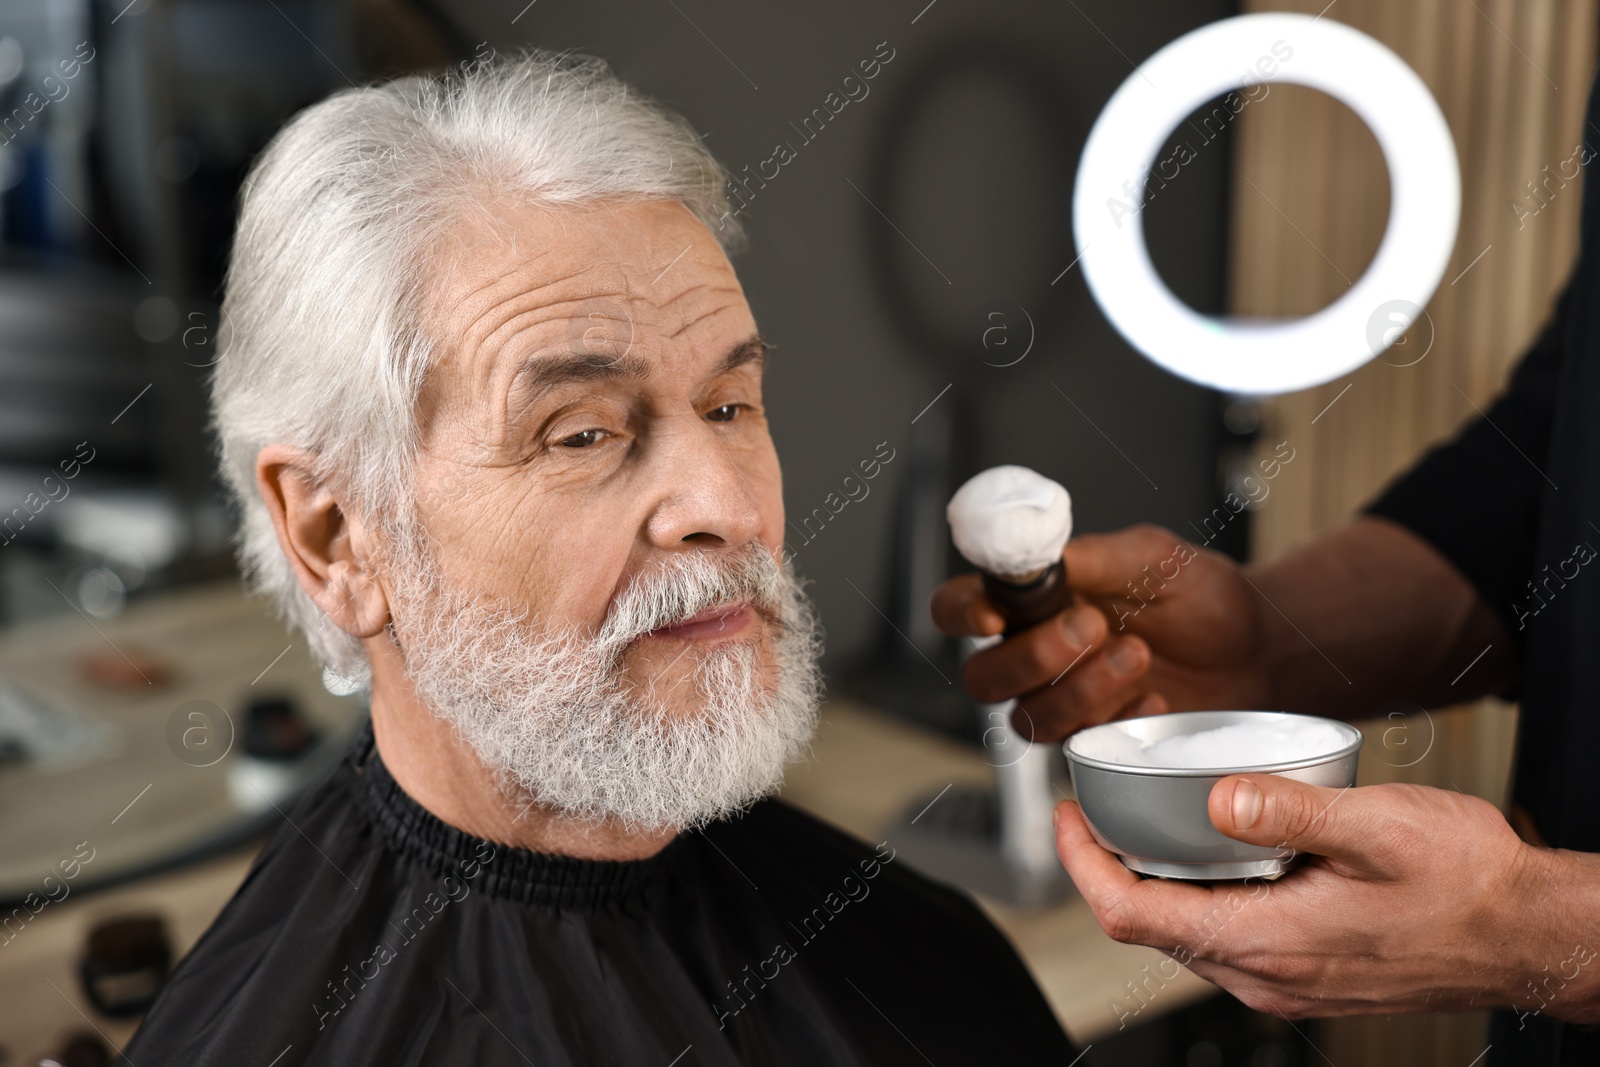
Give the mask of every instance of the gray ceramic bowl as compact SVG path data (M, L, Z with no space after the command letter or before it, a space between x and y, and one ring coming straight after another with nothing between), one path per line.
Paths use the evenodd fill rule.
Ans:
M1208 814L1209 791L1222 777L1243 772L1272 773L1318 786L1345 787L1355 784L1362 733L1348 724L1315 717L1263 711L1208 711L1167 714L1112 722L1080 731L1064 745L1076 794L1094 836L1132 871L1170 878L1212 880L1275 877L1290 869L1296 854L1290 849L1249 845L1224 836L1212 826ZM1310 758L1270 764L1196 768L1148 767L1109 762L1075 752L1074 744L1100 731L1118 730L1143 744L1255 720L1280 722L1286 719L1334 725L1347 742L1336 750Z

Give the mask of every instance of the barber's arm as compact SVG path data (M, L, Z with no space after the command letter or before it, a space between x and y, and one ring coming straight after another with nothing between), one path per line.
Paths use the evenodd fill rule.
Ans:
M1528 846L1489 803L1451 791L1399 785L1330 791L1267 774L1227 778L1210 794L1211 818L1220 831L1250 843L1311 853L1304 865L1280 881L1202 885L1140 878L1094 840L1076 803L1058 806L1057 848L1073 880L1111 938L1155 947L1257 1009L1291 1017L1513 1006L1521 1015L1600 1023L1600 856ZM1200 551L1118 632L1110 592L1171 554L1176 537L1150 527L1075 540L1066 552L1068 572L1087 602L970 660L967 685L982 699L1022 696L1018 720L1043 738L1123 715L1207 707L1283 708L1325 714L1358 714L1391 695L1433 706L1507 688L1516 663L1504 623L1454 567L1418 536L1385 519L1364 517L1265 568L1242 568L1222 557ZM1000 616L959 578L940 591L934 610L947 632L1000 632ZM1130 654L1134 669L1119 676L1116 659ZM1486 645L1494 647L1463 676L1461 672Z
M1219 782L1210 796L1210 818L1221 831L1246 842L1313 853L1300 868L1280 880L1199 884L1140 878L1094 841L1076 804L1064 801L1057 809L1058 850L1077 887L1108 934L1116 940L1153 946L1257 1010L1289 1017L1513 1007L1521 1020L1536 1015L1588 1024L1600 1021L1600 856L1531 846L1519 840L1492 804L1451 791L1398 784L1343 790L1324 789L1269 775L1238 775Z
M1077 537L1065 549L1066 576L1081 600L1062 614L969 659L966 670L967 688L982 701L1019 700L1013 721L1022 734L1043 741L1058 740L1081 728L1123 716L1208 708L1269 708L1347 717L1369 712L1382 701L1402 697L1424 705L1461 701L1506 687L1516 663L1501 622L1454 567L1416 535L1385 519L1363 517L1267 567L1247 568L1154 526ZM1005 624L973 575L946 582L933 599L934 617L951 635L1000 633ZM1487 644L1495 646L1456 685L1450 683Z
M967 687L982 700L1018 697L1017 728L1048 741L1111 718L1201 708L1272 708L1346 717L1368 714L1397 697L1430 707L1516 687L1518 659L1512 590L1531 572L1541 488L1519 464L1546 451L1563 349L1567 297L1490 412L1401 478L1361 517L1269 565L1246 568L1150 526L1077 539L1065 551L1067 573L1081 600L1060 616L970 658ZM1057 845L1063 862L1104 929L1118 940L1153 946L1257 1008L1291 1016L1510 1006L1522 1014L1600 1024L1600 857L1525 844L1491 804L1453 791L1396 785L1330 791L1268 774L1224 778L1210 793L1210 818L1218 830L1242 841L1310 853L1305 864L1278 881L1201 885L1142 879L1096 842L1075 802L1057 808ZM957 578L935 595L934 616L946 633L999 633L1003 623L974 580Z
M1490 410L1395 481L1363 516L1267 566L1246 568L1160 528L1145 526L1073 539L1064 552L1067 575L1080 600L1067 612L970 658L965 679L972 694L985 701L1019 700L1013 723L1024 736L1057 741L1078 729L1117 717L1206 708L1269 708L1347 717L1369 714L1385 701L1403 698L1427 706L1465 701L1514 687L1518 668L1514 600L1533 567L1541 478L1525 457L1546 452L1564 349L1570 289ZM1004 621L971 575L945 582L932 601L934 619L948 635L1001 633Z

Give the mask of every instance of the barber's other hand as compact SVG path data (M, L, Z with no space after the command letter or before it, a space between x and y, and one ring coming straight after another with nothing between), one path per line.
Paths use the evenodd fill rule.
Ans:
M1019 701L1011 721L1023 738L1056 742L1079 729L1118 718L1192 709L1266 707L1270 701L1261 656L1264 640L1260 599L1236 562L1220 554L1195 547L1173 533L1149 524L1103 535L1082 535L1070 541L1063 552L1068 583L1079 596L1068 610L969 659L964 676L968 690L981 702ZM949 636L999 634L1005 627L1003 615L983 593L978 574L953 577L936 591L931 605L935 623Z
M1524 845L1492 804L1449 790L1393 784L1341 790L1320 788L1270 774L1225 777L1209 793L1209 819L1220 832L1247 843L1312 853L1303 865L1276 881L1193 883L1141 878L1095 841L1077 804L1065 801L1057 807L1057 845L1061 860L1104 930L1116 941L1154 946L1257 1011L1293 1017L1513 1006L1589 1023L1600 1014L1594 966L1595 913L1588 910L1599 858ZM1563 979L1548 989L1533 983L1559 970Z

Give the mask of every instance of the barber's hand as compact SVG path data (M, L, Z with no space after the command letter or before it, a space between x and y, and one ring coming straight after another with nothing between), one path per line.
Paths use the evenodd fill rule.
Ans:
M1060 614L968 659L965 678L968 690L981 702L1019 701L1011 723L1023 737L1038 741L1057 741L1081 728L1118 718L1180 710L1265 707L1269 703L1264 672L1257 663L1264 643L1260 600L1236 562L1215 552L1200 549L1158 526L1141 525L1111 534L1078 536L1068 543L1063 553L1068 583L1078 595L1076 604ZM1004 618L982 591L980 576L972 573L949 580L936 591L931 605L935 622L947 636L992 635L1004 631Z
M1491 804L1451 791L1400 784L1340 790L1315 787L1273 775L1251 774L1225 778L1210 792L1210 819L1223 834L1249 843L1313 853L1303 865L1277 881L1193 883L1140 878L1095 841L1076 803L1064 802L1057 807L1057 846L1065 866L1105 931L1115 940L1154 946L1256 1010L1291 1017L1534 1004L1527 979L1564 964L1573 978L1587 960L1569 959L1574 941L1593 943L1594 921L1577 907L1550 907L1550 889L1561 881L1560 858L1580 855L1525 846ZM1592 997L1572 985L1538 1008L1571 1018L1593 1010ZM1136 1014L1143 1002L1131 997L1125 1011Z

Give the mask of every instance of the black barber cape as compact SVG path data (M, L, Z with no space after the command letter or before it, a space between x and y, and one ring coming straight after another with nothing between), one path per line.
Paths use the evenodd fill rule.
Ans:
M1600 853L1600 257L1600 190L1594 169L1600 165L1600 85L1597 81L1574 159L1588 164L1584 177L1580 258L1551 321L1517 368L1505 393L1452 442L1432 452L1369 507L1369 512L1403 524L1429 542L1454 564L1504 620L1523 655L1517 690L1521 710L1512 800L1526 808L1544 839L1553 846ZM1555 1022L1541 1012L1506 1013L1495 1017L1488 1063L1521 1067L1600 1064L1600 1031ZM1554 1007L1561 995L1556 973L1600 951L1590 934L1594 917L1573 917L1569 937L1539 979L1539 996Z
M776 800L763 801L746 814L677 839L643 862L583 861L492 844L456 830L430 814L399 788L377 755L369 727L340 766L295 809L217 920L174 974L126 1052L129 1063L150 1065L337 1065L514 1067L910 1064L1068 1064L1075 1052L1014 950L969 899L911 872L888 843L871 848Z

